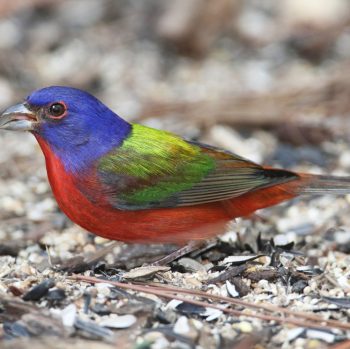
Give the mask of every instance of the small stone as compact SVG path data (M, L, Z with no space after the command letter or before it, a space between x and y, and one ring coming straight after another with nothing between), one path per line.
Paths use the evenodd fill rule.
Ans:
M74 324L76 320L76 315L77 310L75 304L72 303L66 307L61 311L61 317L63 325L67 327L73 327Z
M193 324L193 322L186 317L185 316L181 316L177 321L174 326L174 332L180 335L184 336L193 340L196 340L198 336L198 331Z
M246 321L242 321L242 322L232 324L232 328L236 329L242 332L243 333L251 333L253 331L253 327L251 323Z
M284 234L279 234L275 236L274 236L273 240L275 245L279 246L283 246L289 243L290 242L286 235Z
M92 244L87 244L86 247L85 245L83 249L84 253L84 254L89 253L96 253L96 247Z
M28 219L29 219L36 222L44 220L49 212L51 212L55 209L56 205L52 198L47 198L32 206L31 208L27 213Z
M305 295L309 295L312 291L311 287L310 286L306 286L303 291L303 292Z
M103 244L108 243L111 241L109 240L99 236L96 236L94 239L96 244L99 245Z
M186 274L185 278L185 282L186 286L192 288L196 288L198 289L202 287L202 283L201 282L197 277L192 275L188 276Z
M149 343L152 343L151 349L167 349L171 347L170 343L165 337L162 333L155 331L151 331L153 332L146 333L143 338L144 338L144 341L149 345ZM142 348L142 346L137 346L140 348ZM144 346L147 347L149 347L148 346Z
M4 196L0 202L0 205L2 209L9 212L13 212L17 215L23 215L25 212L24 206L20 201L8 196L5 197Z
M239 333L238 332L237 330L233 329L231 325L227 323L228 324L224 324L220 332L220 335L227 340L232 341L237 337Z
M348 244L350 243L350 230L345 228L341 229L339 229L334 232L334 239L339 245Z
M204 265L191 258L184 257L179 260L178 263L179 264L184 267L186 271L191 272L206 272L206 269Z
M159 338L152 344L152 349L165 349L170 348L170 343L164 336Z

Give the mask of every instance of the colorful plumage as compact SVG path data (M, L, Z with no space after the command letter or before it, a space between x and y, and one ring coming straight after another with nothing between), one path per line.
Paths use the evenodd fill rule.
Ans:
M304 193L327 193L342 194L350 192L350 180L346 178L301 174L279 169L266 168L221 149L185 140L171 133L129 123L122 119L94 97L83 91L74 88L54 86L35 91L22 103L7 109L0 118L0 128L33 132L45 156L48 176L54 194L59 206L71 220L91 232L110 239L128 242L157 243L183 243L193 240L203 240L224 232L227 222L237 217L247 216L258 209L274 205Z

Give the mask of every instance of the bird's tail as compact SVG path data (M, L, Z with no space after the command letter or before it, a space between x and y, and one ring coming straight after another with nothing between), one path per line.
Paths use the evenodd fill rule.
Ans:
M341 195L350 194L350 177L333 176L321 175L297 174L301 177L300 185L298 189L300 194L322 194Z
M284 172L293 178L278 184L252 191L227 201L225 201L225 206L232 218L246 216L248 216L256 210L275 205L284 201L289 200L300 195L306 194L310 195L315 194L328 194L341 195L350 194L350 177L345 177L327 176L288 172L281 170L267 169L270 176L275 172L277 176L282 176Z

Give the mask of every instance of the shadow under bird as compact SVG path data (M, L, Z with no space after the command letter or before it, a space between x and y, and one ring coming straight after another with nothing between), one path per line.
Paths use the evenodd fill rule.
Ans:
M0 128L17 131L29 131L35 136L45 156L48 177L52 190L60 208L70 219L88 231L109 239L127 242L150 243L175 243L181 245L193 240L204 240L224 232L227 223L237 217L248 216L256 210L274 205L302 194L350 194L350 179L345 177L323 176L291 172L286 170L264 167L227 151L199 143L185 140L174 134L125 121L92 95L80 90L69 87L53 86L35 91L26 98L24 102L8 108L0 117Z

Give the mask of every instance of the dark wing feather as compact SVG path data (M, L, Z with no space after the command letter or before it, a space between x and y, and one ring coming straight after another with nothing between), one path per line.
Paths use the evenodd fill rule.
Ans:
M251 191L265 187L286 182L296 178L297 176L291 172L283 170L266 169L261 166L247 160L236 155L211 146L204 145L199 143L193 143L200 147L202 151L215 159L216 163L216 168L198 183L190 189L181 192L177 194L178 206L186 206L225 200L237 197Z

